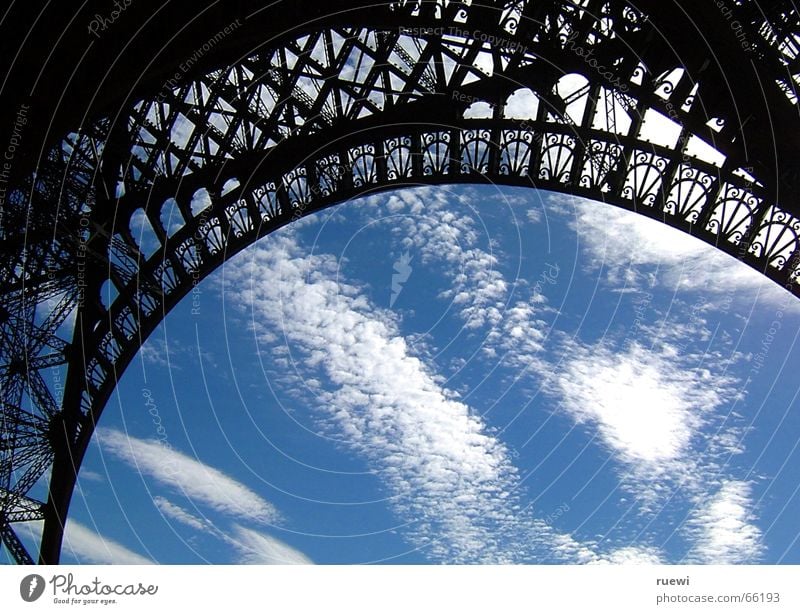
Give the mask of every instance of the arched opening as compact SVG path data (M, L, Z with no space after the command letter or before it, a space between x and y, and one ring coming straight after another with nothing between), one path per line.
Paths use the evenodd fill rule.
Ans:
M769 142L753 123L731 121L743 109L747 118L759 116L747 95L732 107L717 69L693 54L685 67L658 38L647 14L612 4L591 18L570 3L532 19L527 5L496 10L468 5L432 10L396 3L390 29L381 7L354 25L320 21L312 32L289 30L226 64L224 51L165 85L145 82L114 116L92 117L49 150L46 163L27 184L33 213L46 213L43 203L58 202L62 214L50 247L41 242L18 252L5 269L18 313L3 317L9 395L3 406L27 452L6 457L2 538L16 560L27 560L8 523L46 518L41 560L57 561L63 524L76 479L71 465L89 451L93 432L122 375L137 357L170 363L170 353L143 346L174 308L203 303L201 282L264 237L283 228L312 228L309 215L345 201L383 195L401 219L409 216L389 194L409 186L497 185L533 188L609 203L693 236L747 264L790 292L798 293L798 225L795 209L778 188L792 183L791 168L774 173ZM471 246L453 286L428 297L428 305L447 298L463 317L464 338L490 324L480 353L524 352L511 366L561 366L573 377L553 383L542 394L568 391L571 399L592 399L611 389L619 402L616 413L565 404L577 431L594 426L597 437L625 463L665 461L689 448L697 429L726 399L676 389L672 384L690 382L694 391L713 375L708 367L668 370L683 348L662 341L660 362L625 362L643 356L640 346L610 348L573 335L570 360L537 362L540 341L526 318L550 307L546 290L558 266L542 279L527 277L528 302L492 303L492 294L510 285L494 274L501 261L493 249ZM441 387L441 375L425 356L406 354L415 333L388 335L404 322L402 313L377 323L363 311L375 298L360 295L361 285L345 277L340 298L352 328L385 331L370 341L407 358L396 366L423 382L420 394L438 390L445 411L471 434L465 449L481 441L475 479L492 493L453 492L471 517L503 518L503 486L516 484L517 474L483 414L458 398L458 387ZM390 309L401 309L416 266L413 235L395 247L391 234L374 243L402 250L392 258ZM306 338L287 335L308 364L325 372L305 378L302 390L315 392L325 377L344 387L343 372ZM619 381L636 382L662 392L661 419L644 423ZM468 561L480 542L437 541L423 530L408 541L438 557ZM17 377L24 360L37 372L66 365L66 391L60 408L35 376ZM740 504L744 520L750 484L732 476L715 484L724 505ZM555 511L544 517L523 513L510 524L522 535L552 531ZM294 288L310 301L319 301L330 259L315 259L322 268ZM400 502L409 478L360 447L366 459L377 463ZM365 411L393 390L359 386L344 395ZM434 438L442 453L426 457L424 471L453 472L449 447ZM39 483L54 458L48 503L26 498L32 483ZM329 350L337 347L329 329L300 311L295 321L313 329ZM203 521L161 494L161 512L204 527ZM251 504L250 520L269 523L272 509L229 482ZM788 116L775 97L792 99L780 78L771 80L771 114ZM719 427L727 438L706 440L720 454L735 453L737 431ZM632 261L646 267L659 242L647 232ZM759 371L780 326L770 324L752 366ZM732 268L711 268L714 283L735 288L740 281ZM377 419L367 413L345 430L352 438L370 429ZM417 20L458 24L458 31L428 32ZM546 207L531 207L523 216L532 223L556 215ZM588 549L607 557L656 554L623 549ZM297 267L307 261L285 241L277 246ZM607 273L632 285L639 277L617 265ZM369 373L376 365L356 352L356 374ZM577 216L587 224L601 210L606 223L615 216L599 207ZM698 323L710 307L694 302L688 308ZM750 93L761 80L742 76L741 92ZM489 508L469 508L471 496L488 497ZM44 270L60 258L60 267L42 284ZM687 287L712 277L694 270ZM455 235L467 245L473 234L457 227ZM637 57L637 43L647 42L648 58ZM66 328L73 332L70 345L55 333ZM666 440L650 433L652 425L662 425ZM344 393L328 390L326 399L339 402ZM466 28L471 16L489 29ZM32 323L23 305L38 307ZM23 297L29 287L44 288L31 298ZM602 363L580 362L584 356L600 356ZM619 297L634 293L625 285L616 288ZM42 307L55 296L63 297L56 307ZM694 403L695 414L681 410L683 402ZM453 551L440 550L446 542L461 544ZM458 289L473 278L484 285ZM448 258L444 250L421 259ZM37 332L19 341L18 330ZM443 212L445 230L455 219ZM715 501L695 492L712 509ZM754 544L757 530L744 530Z
M751 478L763 450L744 433L770 429L771 419L758 410L764 402L790 410L792 385L772 387L770 363L796 351L777 340L773 356L758 354L772 322L757 316L742 324L741 314L783 310L784 327L800 318L792 297L744 265L660 223L596 202L531 189L443 184L369 194L277 230L228 260L198 286L158 325L119 384L85 459L63 553L66 560L87 560L87 525L117 545L115 561L260 562L413 562L768 561L782 555L768 549L764 527L781 520L781 501L755 509L765 488L791 494L791 478L769 484ZM735 512L740 530L721 534L711 518L721 505ZM734 271L730 287L714 283L720 271ZM644 531L657 518L664 530ZM429 522L415 522L424 509Z

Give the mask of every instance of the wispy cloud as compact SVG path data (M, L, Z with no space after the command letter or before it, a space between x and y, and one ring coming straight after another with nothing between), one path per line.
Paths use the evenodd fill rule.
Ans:
M374 307L357 286L343 279L333 256L306 256L289 234L251 252L249 261L230 262L226 270L227 293L251 310L253 328L264 342L286 341L278 357L294 367L316 397L321 421L359 454L368 458L391 492L394 509L409 525L408 539L434 559L455 562L507 562L557 560L577 562L654 563L664 559L659 549L641 542L603 552L595 545L554 530L521 506L520 480L509 451L467 404L442 385L432 366L412 353L399 332L397 316ZM704 320L677 321L666 331L643 324L640 328L652 345L610 337L588 344L563 332L554 333L562 352L549 350L546 316L556 313L530 281L505 278L491 240L481 238L473 216L454 212L445 190L398 191L386 199L367 199L372 207L385 206L396 218L395 231L399 249L413 249L421 265L443 264L440 271L454 286L441 295L450 299L465 328L484 335L484 355L525 371L545 387L569 418L594 432L597 442L612 451L624 487L639 500L641 512L653 511L652 504L680 492L693 505L726 480L720 459L737 451L738 431L726 423L725 407L735 399L735 381L715 353L693 354L669 332L680 330L682 337L707 333ZM687 236L687 245L663 240L664 224L651 229L605 208L602 219L611 256L597 250L606 243L590 242L587 253L606 266L617 289L627 284L639 290L658 278L686 289L707 289L698 276L682 282L687 257L695 268L709 263L710 248ZM588 203L580 205L581 223L600 225ZM761 286L757 274L744 271L740 283L749 290ZM632 238L645 244L631 260Z
M103 482L107 479L103 475L97 472L88 469L84 467L82 467L79 474L79 479L82 481Z
M614 455L615 460L627 468L623 480L647 506L678 483L687 492L698 492L707 487L716 457L737 451L731 444L739 437L731 437L732 427L721 428L727 414L721 411L735 396L735 379L700 364L698 357L680 353L671 345L647 348L635 342L624 348L606 341L587 345L564 339L564 358L558 368L554 368L547 386L559 400L559 405L576 423L585 425L595 431L600 440Z
M252 529L236 525L230 542L239 553L241 563L267 565L304 565L313 564L313 561L300 551L273 537Z
M429 188L399 190L386 199L378 195L364 199L369 207L386 207L389 212L406 214L395 219L397 232L402 232L402 244L404 249L414 248L415 253L420 253L423 264L442 263L446 265L445 271L453 283L452 287L443 290L442 297L451 300L467 329L477 329L486 325L493 326L501 322L512 288L498 268L498 254L493 252L491 245L481 247L488 239L479 232L473 219L454 210L453 198L445 189Z
M183 508L160 496L154 496L153 502L157 509L166 517L181 523L191 528L202 531L208 531L211 526L207 520L199 518L195 516Z
M418 523L412 530L415 544L426 549L436 558L458 561L498 557L488 525L509 520L513 515L498 495L511 489L515 474L500 443L486 434L482 422L438 385L421 361L411 355L389 318L382 318L358 294L357 288L335 281L335 262L322 256L303 257L291 239L272 240L270 248L253 250L250 260L226 271L236 300L252 308L257 331L264 326L279 328L295 350L303 353L308 365L321 367L332 385L324 404L331 409L325 418L333 421L352 447L375 462L395 495L394 504L400 516Z
M220 471L156 441L139 439L110 428L98 428L96 438L103 452L113 455L138 471L197 503L206 505L216 511L241 519L267 524L275 522L279 516L274 506L244 485Z
M150 565L154 562L146 557L136 553L115 541L99 533L95 529L91 529L70 518L64 530L64 539L61 549L62 557L70 556L80 563L90 565ZM31 544L40 544L42 537L43 523L40 519L34 521L18 524L16 529L20 538Z
M70 518L65 527L62 549L62 557L69 556L83 564L112 564L127 565L154 564L152 560L125 547L117 542ZM19 536L34 544L40 544L43 525L43 521L34 521L17 525Z
M549 210L567 218L571 227L577 234L589 267L593 269L604 267L607 281L617 289L657 284L675 290L701 291L709 296L709 300L718 299L724 295L738 301L752 301L758 296L773 303L786 303L786 292L758 272L698 239L655 220L611 206L578 197L553 194L546 201Z
M754 518L750 496L751 485L741 481L731 480L722 484L721 488L702 505L688 522L686 532L695 544L687 556L687 561L691 563L729 564L756 563L763 551L762 532L753 524Z
M594 557L590 549L566 536L558 536L551 528L520 510L517 472L504 445L490 433L480 417L443 387L427 365L411 354L393 319L370 304L355 287L336 276L336 260L325 255L305 256L290 237L272 238L269 245L258 248L226 269L227 290L236 303L251 309L255 331L272 342L278 329L304 365L318 369L331 385L318 392L321 417L341 434L352 449L369 459L391 492L394 510L409 523L409 540L433 559L454 562L514 562L547 559L588 560Z
M711 334L701 312L715 306L721 292L735 292L755 298L757 291L771 300L784 300L782 291L762 276L694 238L633 213L581 199L550 196L548 209L570 217L590 267L604 266L611 286L643 292L655 283L679 290L702 291L709 297L700 310L683 319L678 309L670 322L649 323L643 315L633 342L611 335L596 343L582 343L577 336L558 330L554 337L560 349L554 353L544 315L552 312L545 297L516 280L509 282L493 267L493 283L475 282L475 295L479 297L461 316L489 327L483 350L488 356L524 370L551 395L574 422L584 425L612 453L624 487L636 496L642 512L655 511L655 504L679 493L694 504L722 482L724 473L720 460L738 452L741 433L729 418L730 404L738 398L739 382L729 373L730 355L726 361L708 349L694 354L686 340L706 338ZM404 190L392 196L391 211L406 214L404 233L429 260L448 258L458 263L469 253L475 263L492 257L477 245L474 215L448 200L447 192L429 188L422 194ZM655 550L635 547L607 555L603 560L653 560ZM461 296L471 297L470 277L451 266L443 271L458 287ZM518 289L518 300L501 309L511 287ZM488 315L475 321L474 310ZM723 273L727 283L718 284Z
M559 266L557 261L543 263L538 278L530 280L503 271L500 262L510 257L494 247L496 241L488 232L492 224L481 218L481 202L470 189L452 195L447 188L426 187L394 191L387 202L378 195L365 199L372 208L384 207L396 214L400 214L395 230L404 245L413 245L414 249L423 255L423 263L435 268L452 286L442 291L441 296L452 300L453 313L463 322L466 329L484 336L480 352L496 364L510 366L535 377L550 370L550 364L546 362L544 352L553 325L548 321L558 312L549 305L548 294L558 282ZM498 207L497 201L508 201L514 209L514 215L522 214L525 202L530 207L530 200L516 195L495 195L491 199L490 207ZM528 210L535 213L528 220L539 220L542 209L539 205Z
M145 362L152 365L162 367L179 368L175 360L174 353L174 347L171 349L164 339L156 336L150 336L140 349L140 358Z
M604 557L594 562L600 564L627 565L656 565L665 563L661 554L657 549L646 547L628 546L612 551Z
M403 214L395 222L395 232L401 235L401 243L406 248L411 247L422 255L422 263L440 267L441 273L452 285L442 290L440 297L451 300L454 312L469 331L487 330L483 352L492 358L502 356L514 366L523 367L539 359L549 327L543 317L555 311L548 306L545 293L557 280L559 264L545 264L541 279L529 281L516 277L508 280L500 268L500 260L506 256L494 247L493 238L485 235L487 228L480 223L479 205L471 192L456 197L443 188L422 187L395 191L387 200L379 196L367 197L366 204L373 208L385 208L396 214ZM530 209L538 215L541 209Z
M63 552L71 552L74 557L84 563L95 564L113 564L126 565L149 564L154 563L150 559L135 553L121 545L74 521L70 520L65 529Z
M156 496L153 501L156 506L165 516L201 533L216 538L231 547L237 558L232 562L248 564L314 564L307 556L278 539L251 528L234 522L230 528L226 530L216 525L206 518L200 518L178 505L161 496Z

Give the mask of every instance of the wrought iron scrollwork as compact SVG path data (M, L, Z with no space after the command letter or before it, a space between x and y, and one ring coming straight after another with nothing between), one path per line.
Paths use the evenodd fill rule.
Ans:
M473 173L486 174L489 172L489 153L492 146L491 141L492 135L490 130L484 129L478 129L463 131L461 139L461 170L462 174L469 174Z
M729 183L725 183L716 202L713 206L713 213L707 225L707 230L719 236L728 242L737 245L750 227L754 220L754 212L761 201L744 187L739 187Z
M576 138L569 134L548 134L543 138L541 155L542 163L538 173L538 178L555 183L567 184L570 180L570 170L572 165L576 142Z
M451 155L450 154L450 133L446 131L439 131L435 132L426 132L421 135L422 147L422 167L424 175L447 175L449 168Z
M435 3L394 2L386 16L411 28L425 24L462 30L448 35L404 32L371 23L318 22L313 29L279 37L228 67L184 75L180 84L149 93L119 110L126 140L117 146L125 164L115 187L102 162L113 154L110 117L88 118L83 129L68 134L43 156L36 175L7 190L2 238L10 245L27 234L45 238L3 255L0 365L3 417L25 449L25 464L4 449L0 474L0 536L17 561L32 560L9 526L14 519L43 519L44 504L28 498L28 491L54 461L48 431L52 420L67 411L71 419L70 452L80 452L121 372L167 310L226 257L293 218L366 191L384 190L400 184L478 181L533 185L591 197L631 209L650 207L672 225L686 230L686 222L727 254L747 255L751 264L799 293L800 221L777 203L756 177L746 177L702 159L644 142L637 130L649 109L668 115L686 133L709 142L693 125L711 129L720 143L734 144L732 123L715 123L716 109L698 109L703 83L692 83L669 56L654 76L634 52L614 50L607 42L643 31L646 16L626 2L600 2L594 15L583 4L510 0L497 4L440 1ZM781 86L793 102L798 14L766 7L762 17L750 17L761 59L781 67ZM518 80L512 87L530 92L538 111L515 120L495 112L481 120L462 117L469 100L508 100L509 74ZM67 366L81 384L65 403L48 391L37 371L55 362ZM613 67L628 91L617 90L567 45L569 40L615 56ZM71 357L57 333L67 317L79 311L87 317L87 335L71 341L89 343L85 363ZM564 93L557 87L560 77L542 59L560 48L567 55L570 72L580 65L581 88ZM226 195L215 189L230 163L248 184ZM80 255L96 274L90 289L79 288L76 260ZM117 187L122 217L117 228L106 218ZM476 25L504 38L488 51ZM192 211L192 193L208 193L207 208ZM29 359L31 376L24 378L11 367ZM60 205L57 232L51 232L53 202ZM148 237L130 231L133 211ZM103 175L109 176L110 197L101 198ZM494 15L492 23L474 23L475 16ZM281 157L277 166L262 163L273 154ZM31 411L23 407L24 394L34 401ZM151 192L160 194L147 204L140 199ZM104 287L106 300L91 310ZM63 296L55 309L46 301Z
M390 181L398 181L398 180L411 177L413 171L412 160L412 142L410 137L406 136L402 136L385 140L383 144L387 162L387 176Z

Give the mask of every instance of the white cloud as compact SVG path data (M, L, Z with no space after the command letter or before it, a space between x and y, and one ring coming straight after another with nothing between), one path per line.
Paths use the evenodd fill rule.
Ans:
M84 467L82 467L79 474L79 478L81 481L102 482L106 482L106 477L99 473L88 469Z
M183 524L188 527L214 537L232 547L238 558L232 562L246 564L314 564L306 555L275 538L248 527L233 522L232 531L225 531L207 519L196 516L190 512L163 497L158 496L153 499L155 505L165 516Z
M716 494L710 497L689 521L687 532L695 544L687 557L689 563L726 564L756 563L763 550L761 531L753 524L752 504L750 500L750 486L746 482L731 480L724 483Z
M118 564L123 565L154 564L153 560L132 551L118 543L79 523L70 517L65 528L62 546L62 562L65 555L71 556L79 562L85 564ZM38 520L24 523L20 523L15 526L18 535L26 544L38 546L41 541L43 522ZM28 552L35 553L35 549Z
M526 220L533 224L538 224L542 222L544 216L541 209L537 208L530 208L526 210Z
M176 369L180 368L175 364L173 353L164 339L154 336L152 336L145 341L139 351L139 355L142 360L147 363L156 366Z
M235 299L252 307L256 324L280 328L294 349L307 356L306 364L322 368L332 384L325 400L329 416L358 452L366 455L378 465L395 496L395 508L405 518L418 520L415 539L417 545L424 546L437 557L457 561L496 556L486 524L509 519L510 511L499 496L511 487L515 474L500 443L486 434L483 424L465 405L448 397L419 359L413 357L389 320L370 315L366 301L357 295L357 289L335 281L335 263L322 256L302 258L292 241L281 239L251 253L251 260L225 272L234 285Z
M234 530L234 536L228 540L239 552L241 557L240 562L247 564L272 565L306 565L313 564L313 561L300 551L275 538L262 533L236 524Z
M549 378L545 386L559 401L559 405L575 422L586 426L613 455L620 468L622 486L637 497L642 511L649 511L656 502L662 502L679 488L682 494L694 500L717 482L710 477L720 472L717 459L739 452L737 443L741 435L722 410L735 396L735 380L720 370L701 364L701 357L681 353L668 344L646 348L635 342L626 347L614 347L609 341L588 345L565 339L562 363L539 374ZM706 362L713 363L712 357L705 355Z
M135 553L121 545L74 521L69 519L65 531L62 552L69 552L77 559L86 564L111 564L126 565L149 564L154 563L150 559Z
M218 470L153 440L141 440L111 428L98 428L96 438L103 452L111 454L142 473L153 478L158 482L184 495L196 503L202 503L219 512L238 518L266 524L277 521L278 514L273 506L247 487Z
M672 461L686 454L693 438L703 423L703 415L721 405L726 397L714 387L709 371L685 369L675 364L675 355L667 350L660 354L634 343L626 352L613 351L603 345L586 348L575 345L573 354L556 376L555 382L560 390L564 407L577 422L595 422L603 441L629 462L643 462L656 466L667 461Z
M423 263L443 264L442 273L453 285L442 291L441 296L450 299L457 315L468 329L474 331L486 327L488 331L482 350L487 355L494 358L500 350L511 365L524 367L539 359L548 326L542 315L551 312L544 291L557 281L558 265L544 264L541 277L533 282L532 288L526 288L527 283L521 279L507 280L498 265L503 255L492 248L492 236L482 237L477 228L481 224L477 208L469 191L466 196L453 196L446 189L426 187L394 191L388 199L377 196L367 197L366 202L374 208L385 207L394 214L405 213L395 224L396 230L402 233L404 249L412 248L421 253ZM542 208L530 208L527 219L539 220ZM502 198L495 194L492 200L509 201L520 207L519 197Z
M702 241L663 223L617 207L582 198L563 195L551 195L546 201L551 211L558 212L571 218L570 224L586 254L591 268L605 267L608 281L616 287L641 285L643 281L656 282L671 289L702 291L712 297L727 295L736 300L752 300L759 296L773 303L785 303L787 293L755 270ZM643 267L659 267L656 274Z
M694 502L720 481L707 477L722 472L718 459L740 452L741 434L723 410L736 398L737 380L727 372L731 358L725 360L711 352L691 356L686 339L701 339L710 334L702 312L719 304L721 291L754 298L760 289L762 296L785 303L784 293L758 273L695 238L637 214L590 201L552 195L549 206L564 214L565 203L575 206L573 226L593 266L604 265L613 284L637 290L656 279L678 290L701 290L708 293L701 308L693 304L691 317L682 317L679 309L667 325L650 326L644 318L638 325L640 339L649 340L649 347L635 340L627 345L610 335L601 343L587 345L556 332L562 361L549 357L548 326L544 316L552 311L542 293L517 283L519 299L503 308L510 285L495 266L493 283L474 282L455 267L470 253L479 252L476 215L463 207L480 206L468 194L465 202L453 203L446 190L425 189L392 194L393 212L409 213L403 232L428 259L449 259L451 264L442 271L458 286L461 297L476 297L460 317L491 327L484 342L484 353L527 372L537 386L542 382L575 422L585 424L616 457L623 487L636 496L642 513L679 492ZM475 263L491 255L484 251ZM632 554L622 549L616 557ZM547 276L554 281L558 271ZM718 283L724 274L727 284ZM486 315L476 319L474 312Z
M602 564L625 565L653 565L664 564L660 553L652 548L633 546L627 546L613 551L606 555L595 563Z
M594 265L604 264L613 283L639 290L644 274L636 267L657 266L662 281L683 290L705 290L709 295L701 309L683 320L678 311L669 325L652 326L642 321L638 327L642 339L652 339L649 349L637 341L626 346L609 336L604 343L586 346L562 333L556 335L564 356L561 362L547 356L549 328L544 316L552 312L545 295L515 281L520 299L508 303L510 285L492 261L491 278L468 275L455 266L467 259L482 264L493 255L478 247L477 215L463 212L474 203L470 196L456 204L446 190L429 188L417 191L403 190L390 196L393 213L405 212L403 234L430 260L448 260L443 273L450 276L464 302L459 316L480 326L489 326L483 352L511 366L526 370L536 384L551 379L546 389L555 396L574 420L596 430L598 437L626 468L623 483L638 496L645 509L679 485L697 497L709 486L702 475L715 466L715 457L739 452L740 434L720 412L736 395L737 381L727 373L727 365L712 353L697 357L687 353L686 340L710 334L702 315L723 291L756 294L784 301L783 291L751 269L694 238L645 217L598 203L558 196L550 197L550 207L564 212L566 202L574 206L574 228ZM727 285L718 283L724 272ZM553 282L558 271L546 277Z
M254 328L271 344L279 331L305 364L320 368L332 385L313 386L318 401L328 409L327 419L354 449L376 463L392 492L396 511L414 526L410 540L434 558L449 561L505 562L559 560L577 562L658 563L662 554L647 545L633 545L602 554L595 545L555 532L519 509L519 479L506 449L464 403L457 402L428 366L410 354L392 316L376 311L355 287L338 278L334 260L324 256L303 258L293 241L284 239L262 248L249 263L226 269L239 303L253 306ZM413 248L423 263L444 262L443 272L455 285L449 294L466 328L487 330L484 347L488 356L503 354L507 364L527 369L539 381L554 374L545 389L559 399L572 419L589 426L621 464L623 486L634 493L646 513L653 502L680 491L694 503L720 483L718 458L738 451L739 434L719 411L732 397L735 384L717 355L689 356L684 345L668 343L704 331L704 321L676 322L650 349L635 343L624 348L612 338L593 346L571 341L561 363L545 355L547 299L522 282L510 283L498 268L498 256L482 248L474 217L455 211L446 191L427 188L367 199L372 206L384 206L397 217L396 231L403 249ZM589 241L589 255L604 258L615 282L641 283L638 271L625 269L632 257L635 265L659 265L663 280L676 279L687 258L693 259L694 272L708 264L709 246L658 223L591 202L581 206L578 217L602 229L610 237L603 243ZM757 272L740 271L745 289L762 283ZM706 289L700 275L681 282L684 289ZM648 337L656 329L640 326ZM318 378L318 372L297 377ZM632 241L641 248L630 252ZM595 214L602 207L602 222Z
M157 508L164 516L177 521L191 528L204 531L208 531L210 527L208 522L195 516L181 507L160 496L153 497L153 502Z
M444 271L454 284L442 292L442 297L451 300L466 328L474 330L487 325L495 327L502 319L512 288L498 269L498 254L493 252L489 238L480 236L474 219L458 210L458 205L452 202L455 198L444 189L432 188L419 188L394 191L388 198L378 195L365 198L367 205L374 207L386 207L390 212L407 214L394 220L396 230L402 233L402 247L421 253L423 264L436 263L445 264ZM480 246L481 242L490 242L486 250Z
M542 305L546 300L542 294L537 294L528 302L520 301L506 311L502 321L487 334L484 346L484 352L490 356L496 356L498 350L503 350L506 364L521 368L545 370L542 352L545 346L549 324L540 316L549 309Z
M291 239L271 237L269 245L259 245L248 254L249 259L229 262L225 272L228 293L234 303L252 309L254 331L274 342L276 329L285 337L293 353L301 355L297 363L319 369L331 384L317 394L324 420L345 436L350 447L370 460L391 491L394 510L409 523L410 540L430 557L451 562L513 562L549 559L584 560L593 556L589 549L566 536L560 536L519 509L517 472L503 443L488 433L483 421L466 405L456 400L452 392L440 386L428 366L411 354L404 339L399 336L392 319L374 308L353 286L336 277L336 260L325 255L304 256Z
M715 355L688 356L685 341L706 334L704 319L696 312L688 323L678 319L667 326L651 327L644 320L638 324L641 339L656 339L648 349L638 341L626 346L610 337L597 345L587 345L556 331L556 344L547 342L551 330L544 316L553 313L545 293L559 278L558 264L545 264L540 280L515 281L518 299L508 302L511 285L496 267L490 269L492 283L487 283L487 275L469 276L458 266L467 259L480 263L493 256L479 247L475 208L479 205L469 193L456 204L445 189L401 190L389 197L392 213L407 213L401 218L405 246L411 242L427 261L447 261L442 273L456 285L455 296L465 299L458 316L488 329L483 346L484 355L518 369L538 387L544 380L546 389L577 422L597 431L598 439L611 450L622 464L624 485L635 492L646 510L680 481L691 492L702 488L701 465L707 469L716 453L736 453L738 437L734 428L714 429L722 419L714 413L731 400L736 383ZM660 264L670 277L687 258L703 261L713 249L694 238L637 215L597 203L576 199L576 229L592 258L604 257L612 277L638 283L636 272L626 268L630 259L636 264ZM744 279L760 282L758 274L739 264ZM553 196L550 207L564 208L564 198ZM551 355L555 345L560 347L561 361ZM370 202L375 208L382 203L374 196Z

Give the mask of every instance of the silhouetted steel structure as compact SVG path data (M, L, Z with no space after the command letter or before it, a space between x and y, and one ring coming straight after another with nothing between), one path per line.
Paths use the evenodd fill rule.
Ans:
M12 8L3 21L3 110L0 140L1 255L0 372L2 411L0 523L3 544L19 563L33 562L13 525L44 520L39 561L57 562L70 498L84 451L116 382L146 338L192 287L227 259L271 231L309 213L365 193L421 184L492 182L554 190L613 203L692 234L743 261L797 295L800 252L797 85L800 74L800 18L789 0L704 2L693 0L534 0L395 2L238 2L149 4L134 0L127 3L89 2L76 13L31 2Z

